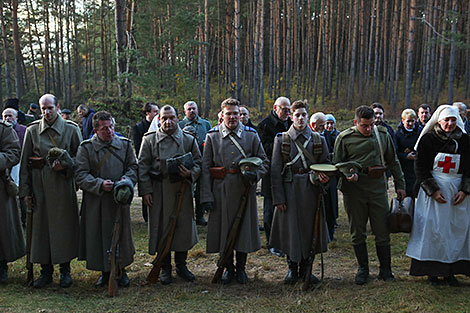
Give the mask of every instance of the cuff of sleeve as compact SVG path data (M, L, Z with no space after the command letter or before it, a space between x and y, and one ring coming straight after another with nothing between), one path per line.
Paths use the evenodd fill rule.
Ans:
M464 192L467 196L468 195L470 194L470 177L463 177L461 186L460 190Z
M425 180L420 184L423 189L428 196L432 196L434 193L440 189L434 178L429 178Z

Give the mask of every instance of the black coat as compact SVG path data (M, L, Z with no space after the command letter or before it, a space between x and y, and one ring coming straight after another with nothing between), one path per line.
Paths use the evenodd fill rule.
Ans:
M150 122L149 122L144 118L141 122L133 126L132 131L133 140L136 153L136 156L140 155L139 154L143 136L148 130L151 124Z
M414 146L422 130L416 122L412 131L407 131L402 123L400 123L395 133L397 146L396 152L404 175L406 188L406 192L407 196L413 196L414 185L416 180L416 176L414 170L414 160L410 160L406 158L409 152L414 151Z
M288 130L292 123L291 119L287 119L287 124L279 119L274 111L271 111L268 117L262 120L258 125L258 133L262 144L266 154L271 162L275 136L278 133L284 132ZM270 172L269 170L263 179L262 183L262 187L261 191L263 196L271 196L271 181Z

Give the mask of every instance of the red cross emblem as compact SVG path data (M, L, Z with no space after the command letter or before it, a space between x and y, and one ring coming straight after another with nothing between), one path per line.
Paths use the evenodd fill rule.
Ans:
M438 167L442 167L443 169L443 173L449 173L450 171L450 169L454 169L456 167L456 163L454 162L452 162L452 157L446 156L444 160L445 161L439 161L438 163Z

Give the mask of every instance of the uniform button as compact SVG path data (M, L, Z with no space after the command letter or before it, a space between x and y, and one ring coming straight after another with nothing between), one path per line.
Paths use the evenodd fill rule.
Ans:
M232 152L232 156L234 153L235 152Z
M232 162L232 165L235 165L235 162Z

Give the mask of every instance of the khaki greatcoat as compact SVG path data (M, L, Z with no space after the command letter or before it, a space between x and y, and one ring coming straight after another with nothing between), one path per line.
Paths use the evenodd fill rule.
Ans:
M270 245L286 253L293 262L298 262L308 258L312 247L314 231L315 217L318 207L318 198L321 191L320 187L311 183L309 179L309 173L298 173L300 169L305 169L300 157L291 167L293 173L291 182L284 181L281 171L284 165L281 152L282 142L282 135L278 134L274 142L271 171L273 204L286 204L287 208L284 212L276 208L274 214L270 239ZM314 153L313 133L308 126L299 132L292 125L287 132L289 134L290 148L289 161L293 160L299 152L294 140L301 136L306 140L312 136L306 148L314 157L315 164L330 163L328 158L329 152L325 139L321 136L322 153ZM319 225L321 243L315 252L325 252L327 248L327 227L324 214ZM307 169L313 163L306 156Z
M50 264L58 264L67 262L77 257L78 251L79 225L78 207L76 193L75 182L73 176L73 169L68 169L61 171L55 171L47 164L41 169L28 167L28 158L32 156L46 157L49 150L55 146L48 134L52 137L59 148L67 150L74 161L82 137L78 125L71 121L65 120L59 115L54 123L50 127L43 118L29 124L26 131L21 158L20 177L20 197L33 196L34 206L32 242L31 258L33 263Z
M0 197L1 201L0 206L0 260L4 261L11 262L21 257L25 254L25 246L20 218L20 214L15 197L8 195L6 189L6 180L2 178L0 181ZM21 151L19 141L16 133L12 127L3 122L0 122L0 170L3 171L17 164L19 160Z
M105 192L100 189L104 180L108 179L117 182L124 176L131 180L134 185L137 181L137 163L131 143L128 139L115 136L110 144L101 141L96 134L92 138L81 143L77 155L76 182L83 191L83 198L81 208L79 260L87 260L87 269L106 272L110 272L109 256L107 252L111 246L116 211L120 206L114 201L113 192ZM132 238L131 228L130 205L121 205L121 230L119 243L121 264L123 268L132 263L135 251ZM112 151L120 157L122 161L110 152L101 167L99 164L107 153L109 144L112 148Z
M224 167L228 169L239 169L238 163L244 157L229 137L230 130L222 123L208 132L205 143L204 149L201 186L201 203L213 202L214 206L209 215L207 235L207 253L215 253L223 251L232 225L240 205L241 198L245 191L242 175L238 173L234 174L228 173L224 179L212 179L208 168L215 167ZM247 253L257 251L261 246L258 223L256 196L256 184L250 188L245 214L243 218L235 247L236 251ZM259 157L263 161L261 166L257 169L257 177L258 181L267 173L269 162L256 131L240 123L233 132L236 139L244 151L247 157Z
M182 203L173 239L171 245L171 251L186 251L192 248L198 241L197 232L194 216L193 195L193 184L200 175L201 156L196 138L189 134L182 131L178 126L175 132L169 135L160 128L156 131L149 132L144 135L138 161L139 189L139 195L152 194L153 204L149 209L149 254L154 255L158 250L164 233L169 224L171 215L175 209L177 197L181 182L172 183L169 179L165 160L191 151L195 165L192 170L191 180L183 180L186 185Z

